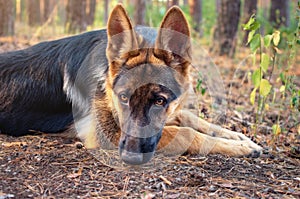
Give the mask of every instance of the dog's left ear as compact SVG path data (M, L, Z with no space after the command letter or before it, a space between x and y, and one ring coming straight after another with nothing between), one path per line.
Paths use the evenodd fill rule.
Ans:
M177 61L178 57L185 59L185 61L191 62L191 50L190 33L188 23L183 13L179 7L173 5L166 14L162 22L159 30L157 39L155 45L155 54L159 56L164 55L164 59L168 62ZM170 51L174 55L170 57Z
M106 51L107 57L110 63L119 59L122 59L122 56L126 53L136 50L138 46L134 30L131 22L124 8L121 4L118 4L112 11L108 20L107 28L108 42L108 43Z

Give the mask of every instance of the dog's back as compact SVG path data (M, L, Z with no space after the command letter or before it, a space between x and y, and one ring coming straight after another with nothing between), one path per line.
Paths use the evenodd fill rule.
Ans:
M31 130L46 132L59 132L65 129L73 120L72 111L72 97L73 93L69 92L70 97L66 95L75 81L77 72L82 65L86 63L87 57L91 58L91 54L96 46L101 60L93 59L88 61L99 62L101 63L88 63L92 67L101 65L103 67L107 66L105 57L106 41L106 30L101 30L87 33L54 41L40 43L27 49L18 51L0 54L0 132L14 135L22 135L31 133Z

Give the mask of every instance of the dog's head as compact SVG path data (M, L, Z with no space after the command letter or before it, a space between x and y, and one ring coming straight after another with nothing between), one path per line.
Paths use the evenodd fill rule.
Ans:
M109 98L111 109L115 111L115 116L119 123L121 130L121 136L119 144L119 149L120 155L123 161L129 164L142 164L148 162L152 157L162 135L163 128L168 117L178 108L183 97L189 87L189 67L191 63L191 49L189 28L186 20L181 10L177 7L172 7L165 16L158 31L154 29L143 27L139 27L134 29L126 12L122 6L118 4L111 13L108 23L107 32L108 35L107 56L109 63L109 70L106 85L106 91Z

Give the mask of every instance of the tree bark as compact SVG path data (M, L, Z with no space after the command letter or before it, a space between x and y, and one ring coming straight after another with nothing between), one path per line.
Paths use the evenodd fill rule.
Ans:
M145 21L146 7L146 0L135 0L135 11L134 16L135 24L144 25L146 25Z
M217 21L217 25L214 32L213 40L213 45L211 49L212 52L216 54L221 56L224 55L228 56L233 57L235 51L238 27L240 15L240 7L241 3L240 0L217 0L217 8L218 14Z
M43 4L44 2L43 16L43 20L44 22L47 21L53 11L55 4L56 2L57 4L57 0L44 0Z
M67 14L66 29L68 33L72 33L73 34L79 32L85 31L87 27L86 14L86 0L68 0L67 7L66 5Z
M107 24L108 19L108 15L109 9L108 11L109 7L108 9L109 5L109 1L107 0L105 0L104 3L104 24Z
M26 5L26 0L18 0L20 1L16 1L16 19L14 20L21 22L25 21L26 8L25 3Z
M167 9L168 9L173 6L177 5L178 7L179 3L179 0L167 0L166 3Z
M14 28L15 14L14 16L15 10L15 1L11 0L0 0L0 36L10 36L14 35Z
M257 0L246 0L245 2L244 0L243 13L243 22L244 24L247 23L250 18L253 14L256 14L257 10L257 2L258 4ZM248 34L248 30L247 33L246 31L243 39L243 43L246 44L247 42Z
M283 25L284 26L289 26L290 19L289 16L289 0L271 0L270 19L270 21L275 28L278 28Z
M36 26L40 25L42 20L41 17L40 0L27 0L27 8L28 20L28 24L31 26Z
M93 25L95 17L96 1L97 0L88 0L88 8L87 17L87 21L88 25Z
M200 28L202 17L202 0L189 0L190 13L192 17L193 21L193 29L201 35L201 28Z

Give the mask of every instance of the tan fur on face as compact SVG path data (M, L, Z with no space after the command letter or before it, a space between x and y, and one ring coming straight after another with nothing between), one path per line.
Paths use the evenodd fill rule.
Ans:
M153 54L154 49L149 48L143 49L139 50L138 56L130 57L129 56L125 64L129 69L141 64L146 63L152 64L155 65L166 65L166 63L162 60L156 57L155 58L154 52Z

